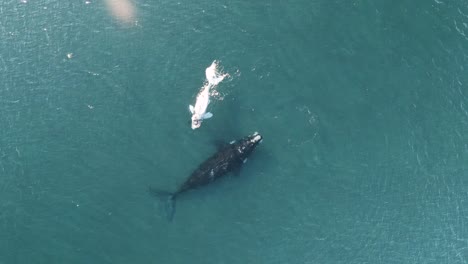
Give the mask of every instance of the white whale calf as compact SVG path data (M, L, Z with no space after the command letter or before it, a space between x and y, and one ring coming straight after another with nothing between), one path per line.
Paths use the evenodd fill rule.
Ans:
M230 76L227 73L223 74L219 73L218 68L218 64L216 59L205 71L207 81L198 94L196 98L195 106L189 104L189 109L192 114L191 121L191 128L194 129L201 127L201 122L206 119L210 118L214 115L210 112L207 112L207 109L210 102L210 98L211 90L215 88L225 77Z

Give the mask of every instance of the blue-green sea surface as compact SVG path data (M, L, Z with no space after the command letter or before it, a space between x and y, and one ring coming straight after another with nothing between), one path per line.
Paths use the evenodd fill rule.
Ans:
M0 8L0 263L217 263L347 263L468 263L468 3L464 0L394 0L338 0L252 1L234 0L168 1L134 0L115 7L116 1L4 0ZM235 140L258 130L265 138L237 176L233 175L178 198L173 222L166 221L163 204L147 192L149 185L173 192L201 162L217 151L215 142ZM212 100L209 110L215 115L196 130L190 129L188 108L205 80L205 69L215 59L231 77L217 86L224 100Z

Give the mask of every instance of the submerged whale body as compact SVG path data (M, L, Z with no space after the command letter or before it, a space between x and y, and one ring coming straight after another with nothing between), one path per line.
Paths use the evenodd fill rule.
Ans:
M221 148L213 155L201 164L199 166L181 186L173 193L161 191L151 188L150 187L150 192L161 199L166 199L166 211L168 219L172 220L174 212L176 197L185 192L208 184L220 178L230 172L239 169L262 140L262 136L256 132L254 134L245 137L237 141L232 142Z

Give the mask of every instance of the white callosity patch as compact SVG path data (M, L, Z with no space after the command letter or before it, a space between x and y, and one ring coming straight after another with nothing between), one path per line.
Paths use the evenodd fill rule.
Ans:
M257 134L257 135L254 136L251 140L252 143L260 142L262 139L262 137L261 136Z

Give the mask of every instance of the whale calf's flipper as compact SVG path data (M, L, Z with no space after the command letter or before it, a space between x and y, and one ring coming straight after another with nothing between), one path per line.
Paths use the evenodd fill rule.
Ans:
M156 197L162 202L164 203L165 207L166 216L168 220L168 221L172 221L175 211L175 199L176 197L174 193L172 193L165 191L158 190L151 187L149 187L149 193Z
M194 106L193 105L189 105L189 110L193 115L194 111Z
M202 118L204 119L208 119L212 117L214 115L210 112L208 112L204 114Z

